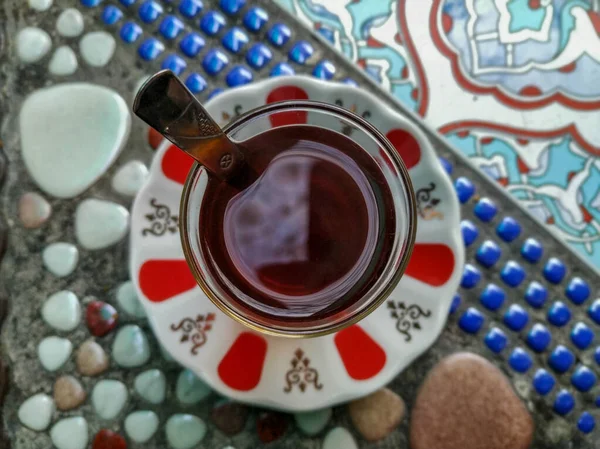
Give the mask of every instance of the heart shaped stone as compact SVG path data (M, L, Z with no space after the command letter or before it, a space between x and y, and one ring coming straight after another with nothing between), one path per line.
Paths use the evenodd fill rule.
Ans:
M91 398L93 406L96 413L101 419L111 420L117 417L124 407L128 397L127 388L122 382L114 380L102 380L95 385Z
M116 309L109 304L101 301L93 301L87 305L86 312L86 322L91 334L98 337L101 337L107 334L115 328L117 324L118 316Z
M22 153L25 165L35 182L47 193L60 198L73 198L86 190L104 173L116 158L125 144L130 131L131 119L127 104L119 94L112 90L101 86L85 83L65 83L37 90L24 101L20 113L20 129Z
M62 242L59 242L48 245L44 250L42 254L42 258L45 268L57 277L63 277L67 276L73 272L78 262L79 255L77 247L73 244Z
M124 427L128 437L133 441L137 443L145 443L150 440L158 428L159 424L158 416L152 411L136 411L127 416L124 422Z
M64 45L57 48L49 62L48 69L52 74L59 76L67 76L73 74L77 70L78 66L77 58L75 52L68 46Z
M205 423L197 416L186 414L175 414L168 419L165 426L165 430L168 443L174 449L190 449L198 444L203 439L206 434L207 428Z
M137 393L144 399L153 404L159 404L164 401L166 393L166 377L160 370L152 369L141 373L134 379L134 387Z
M50 431L50 435L52 442L57 449L85 449L89 438L87 421L81 417L73 417L63 419L56 423Z
M93 340L87 340L78 348L76 363L80 373L87 376L95 376L105 371L109 365L109 361L105 352L101 346Z
M96 250L108 247L118 242L126 235L128 228L129 212L124 207L112 202L94 199L89 199L80 203L75 214L75 234L78 241L85 248L91 250Z
M181 372L176 383L176 396L181 403L188 405L195 404L208 397L211 393L211 389L190 370L186 369Z
M82 14L76 8L66 8L59 16L56 23L56 30L61 36L68 37L75 37L80 35L84 29L84 19Z
M62 411L67 411L76 408L84 402L86 397L86 393L81 384L77 379L72 376L66 375L58 378L54 384L53 395L55 403L58 409Z
M54 336L50 336L43 339L38 346L38 356L43 367L49 371L56 371L65 364L72 352L72 343L66 339Z
M113 343L112 350L112 354L114 359L120 366L128 368L137 367L146 363L150 357L150 349L147 337L138 325L127 325L120 329Z
M38 394L29 398L24 402L23 402L18 411L18 417L22 424L31 429L37 431L45 430L49 426L54 410L54 403L48 395L42 394Z
M60 291L49 297L42 309L42 316L48 324L58 330L65 331L72 331L77 327L81 320L81 308L77 296L73 293L69 291Z
M92 449L127 449L127 445L125 439L120 435L114 432L107 429L101 429L96 435L93 441L92 445Z

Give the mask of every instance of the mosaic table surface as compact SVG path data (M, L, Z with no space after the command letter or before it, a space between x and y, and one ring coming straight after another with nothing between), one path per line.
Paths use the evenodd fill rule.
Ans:
M429 438L443 436L447 447L528 448L531 431L535 448L592 448L598 445L600 347L596 336L600 323L597 274L468 164L455 148L470 157L594 264L598 213L594 207L599 175L594 156L600 141L597 127L598 94L590 81L598 72L597 1L500 1L299 2L281 1L294 15L286 14L269 1L192 1L8 0L2 6L2 135L6 157L2 209L9 235L2 270L3 309L10 307L2 332L2 362L11 369L2 414L5 438L0 447L73 449L113 447L248 448L268 443L272 447L337 449L341 447L425 448ZM45 160L56 171L53 179L28 160L27 142L46 142L54 151L63 138L35 121L43 111L88 128L77 114L77 101L90 100L116 118L123 104L129 104L141 80L161 67L174 69L201 100L257 78L297 72L358 84L381 95L383 102L400 107L354 66L361 66L429 125L445 134L454 148L425 127L456 187L464 218L462 225L468 260L445 332L435 346L388 387L395 393L377 398L374 408L388 406L395 420L379 442L369 442L356 410L343 406L309 415L292 416L228 404L162 352L130 291L126 241L128 208L152 155L154 141L140 121L133 121L127 141L115 134L118 126L98 119L95 128L124 146L102 156L91 168L66 157ZM40 88L85 80L94 92L74 91L67 85L29 104L29 133L18 116L25 99ZM294 16L322 34L354 61L348 61L299 26ZM115 227L96 226L89 217L110 218ZM458 350L480 356L463 356L437 363ZM112 88L119 96L100 94L100 86ZM75 176L65 168L69 162L82 172ZM476 426L460 421L471 412ZM98 137L80 132L81 142ZM405 412L394 394L404 398Z

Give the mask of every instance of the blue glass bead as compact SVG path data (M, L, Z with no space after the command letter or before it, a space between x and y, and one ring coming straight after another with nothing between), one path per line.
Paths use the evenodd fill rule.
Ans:
M573 328L570 335L573 342L578 348L583 350L588 348L594 340L594 333L584 322L578 322Z
M595 384L597 379L593 371L585 366L581 365L576 368L571 377L571 381L572 385L580 391L585 392L589 391Z
M341 82L352 87L358 87L358 83L356 81L351 78L346 78L341 81Z
M330 80L334 77L336 70L334 64L327 60L323 60L316 64L313 70L312 74L317 78L326 80Z
M468 289L475 287L481 278L481 274L479 270L474 266L470 264L466 264L463 271L463 276L461 282L461 287Z
M270 72L270 76L277 76L294 75L295 71L292 66L284 62L282 62L277 64L272 68Z
M244 26L249 30L253 32L257 32L267 23L269 18L267 13L264 9L257 7L253 7L248 10L243 19Z
M222 43L225 48L233 53L237 53L248 43L249 39L247 35L241 29L237 27L233 27L224 35L222 39Z
M488 309L493 311L497 310L501 308L504 302L506 297L505 293L501 288L494 284L490 282L481 293L479 298L481 303Z
M81 4L84 6L89 7L95 7L99 5L101 1L102 0L81 0Z
M481 198L476 204L474 208L474 212L477 217L484 222L490 222L495 216L497 212L497 207L495 203L491 199L487 198Z
M143 31L139 25L133 22L126 22L121 28L120 32L120 36L123 41L127 43L132 43L136 41L141 35Z
M209 100L217 96L223 92L225 91L221 88L215 88L208 96L208 100Z
M600 347L597 347L594 353L594 359L596 362L596 363L600 365Z
M566 415L574 408L575 404L575 400L571 393L564 389L560 390L555 399L553 407L554 411L558 414L562 416Z
M290 50L288 54L289 58L293 61L299 64L304 64L312 55L314 51L313 47L309 42L305 41L297 41L294 45Z
M234 15L238 13L244 6L247 0L220 0L219 4L221 9L228 15Z
M511 330L515 331L519 331L523 329L526 325L529 319L528 313L524 308L517 304L512 304L506 311L504 315L504 322Z
M501 256L502 252L499 246L495 242L490 240L485 240L478 249L476 256L476 260L482 265L487 268L491 267L498 262Z
M211 49L205 56L203 60L202 64L206 72L210 75L215 75L222 71L228 63L229 61L226 55L222 52L216 49Z
M200 27L203 32L210 36L216 35L226 25L226 21L224 16L219 13L215 11L210 11L202 17L200 23Z
M575 356L573 354L569 349L562 345L558 345L552 352L549 357L548 362L549 364L556 372L561 373L568 371L575 360Z
M195 94L202 92L207 86L207 82L200 74L196 73L192 73L186 78L185 84L190 91Z
M511 217L504 217L498 225L496 229L497 235L505 241L507 242L511 242L518 238L521 232L521 227L519 223L515 219Z
M563 279L566 273L566 268L562 261L556 258L550 258L547 262L544 268L543 273L545 278L550 282L556 284L560 283Z
M138 53L143 59L148 61L156 59L165 49L164 44L156 39L152 38L148 38L143 42L138 49Z
M525 293L525 299L528 304L535 308L541 308L545 303L547 299L548 293L546 288L540 283L536 281L532 281L529 285Z
M284 24L278 23L271 28L267 34L268 39L274 46L279 47L283 46L287 43L291 36L291 31L289 27Z
M253 78L252 72L244 66L239 65L232 68L226 77L226 82L228 86L233 87L239 86L250 83Z
M600 325L600 299L596 299L590 306L588 310L588 314L590 317L595 323Z
M595 405L600 408L600 395L598 396L597 396L595 401Z
M138 0L120 0L120 3L127 7L128 7L134 4Z
M101 18L103 22L107 25L113 25L119 21L123 16L122 11L118 8L112 5L108 5L103 10Z
M590 288L587 282L582 279L578 277L574 277L569 283L566 288L565 292L568 298L575 304L580 305L588 299L590 295Z
M438 157L438 158L442 166L443 167L447 174L451 175L453 171L453 166L451 162L447 159L443 157Z
M531 263L535 263L539 261L543 255L543 248L541 244L536 239L532 238L528 238L523 244L521 248L521 254L524 259Z
M474 195L475 191L475 187L473 183L468 178L462 177L458 177L455 181L454 185L460 202L464 204Z
M526 351L521 348L517 347L511 353L508 360L510 366L514 370L520 373L524 373L528 371L532 364L532 359L530 355Z
M508 261L502 270L500 275L503 281L508 285L512 287L515 287L522 283L525 278L526 274L524 270L517 262L513 261Z
M507 342L507 338L505 334L501 329L494 327L487 334L484 340L485 343L492 352L496 353L500 353L506 346Z
M184 24L181 20L174 16L166 16L161 22L159 27L159 31L164 38L169 39L174 39L182 32L184 28Z
M148 0L141 4L138 13L140 18L143 22L147 23L151 23L157 20L158 17L163 13L163 9L161 5L152 0Z
M460 328L464 331L468 333L474 334L478 332L482 326L484 321L484 316L476 309L470 306L463 314L459 320L458 324Z
M187 68L187 64L185 60L179 56L174 54L170 54L163 61L161 65L161 69L165 70L166 69L173 71L177 76L181 75Z
M205 40L199 33L191 32L184 37L181 41L179 45L180 49L188 57L192 58L198 55L205 45Z
M556 382L553 376L549 372L544 369L540 368L536 372L533 378L532 383L535 389L539 394L543 396L549 393L553 389Z
M182 15L189 18L193 18L197 16L201 12L203 8L203 4L201 0L182 0L179 6L179 10Z
M449 314L454 314L459 307L460 307L462 300L461 296L457 293L454 296L450 307Z
M249 49L246 55L246 60L248 64L256 69L260 69L266 65L271 61L273 55L270 49L265 45L261 43L256 43Z
M552 338L551 334L547 328L541 324L537 323L530 330L527 336L527 343L530 348L537 352L543 352L547 348L550 343Z
M479 230L475 224L469 220L462 220L460 225L464 243L467 247L471 245L477 238L479 234Z
M586 434L590 433L594 430L595 426L595 418L591 413L587 412L583 412L580 416L577 423L578 429L582 432Z
M552 305L548 311L548 321L552 324L558 327L561 327L568 323L571 317L570 309L566 305L566 304L560 301L555 301Z

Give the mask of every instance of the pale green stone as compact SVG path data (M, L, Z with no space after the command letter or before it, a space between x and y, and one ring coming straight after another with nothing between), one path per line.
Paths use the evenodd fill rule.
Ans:
M79 324L81 320L81 309L79 301L77 297L73 292L66 291L60 291L52 295L47 299L42 308L42 316L45 322L57 330L68 332L74 330Z
M179 374L176 386L176 395L179 401L184 404L195 404L208 397L211 393L211 388L201 380L189 369L185 369Z
M169 446L173 449L190 449L200 443L206 434L207 429L206 425L201 419L196 416L187 414L174 414L167 421L165 428L166 435Z
M118 416L127 402L128 395L126 386L122 382L114 380L101 380L94 388L92 394L92 404L97 415L103 419L112 420Z
M75 213L75 234L78 242L85 248L89 250L96 250L105 248L114 245L126 236L129 226L129 211L122 206L113 202L95 199L87 199L79 203Z
M50 434L52 442L57 449L84 449L87 447L88 439L88 426L86 420L81 417L64 418L55 424L50 431Z
M49 371L55 371L64 365L69 358L72 352L72 344L69 340L55 336L51 336L43 339L38 346L38 356L41 363L44 368Z
M46 429L49 425L55 409L54 403L51 397L45 394L36 394L23 402L18 411L18 417L22 424L35 431L41 431Z
M327 425L332 415L332 408L326 408L324 409L295 414L294 418L297 425L304 433L310 436L314 436L323 430Z
M166 377L159 369L152 369L141 373L135 378L134 383L135 391L145 400L153 404L159 404L164 401L166 393Z
M116 294L116 298L119 305L126 313L136 318L142 318L146 317L146 312L138 297L133 284L130 280L121 284L118 288Z
M146 363L150 357L150 349L147 337L140 327L136 325L127 325L120 329L113 343L112 350L113 359L121 366L127 368L137 367Z
M42 257L44 265L51 273L58 277L63 277L67 276L73 272L77 264L79 255L77 247L73 244L62 242L56 242L46 247L42 253Z
M133 441L137 443L144 443L150 440L158 428L159 424L158 416L152 411L137 411L128 415L125 420L124 425L125 431L128 437Z
M321 449L358 449L357 444L353 437L347 429L340 427L336 427L327 433L323 441Z

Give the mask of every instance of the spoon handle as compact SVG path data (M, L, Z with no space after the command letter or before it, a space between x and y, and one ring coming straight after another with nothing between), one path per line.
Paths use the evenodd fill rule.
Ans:
M211 173L220 179L227 180L236 174L243 165L244 157L238 146L227 137L201 104L171 70L164 70L153 75L141 88L135 98L133 108L134 113L166 138L201 164Z

